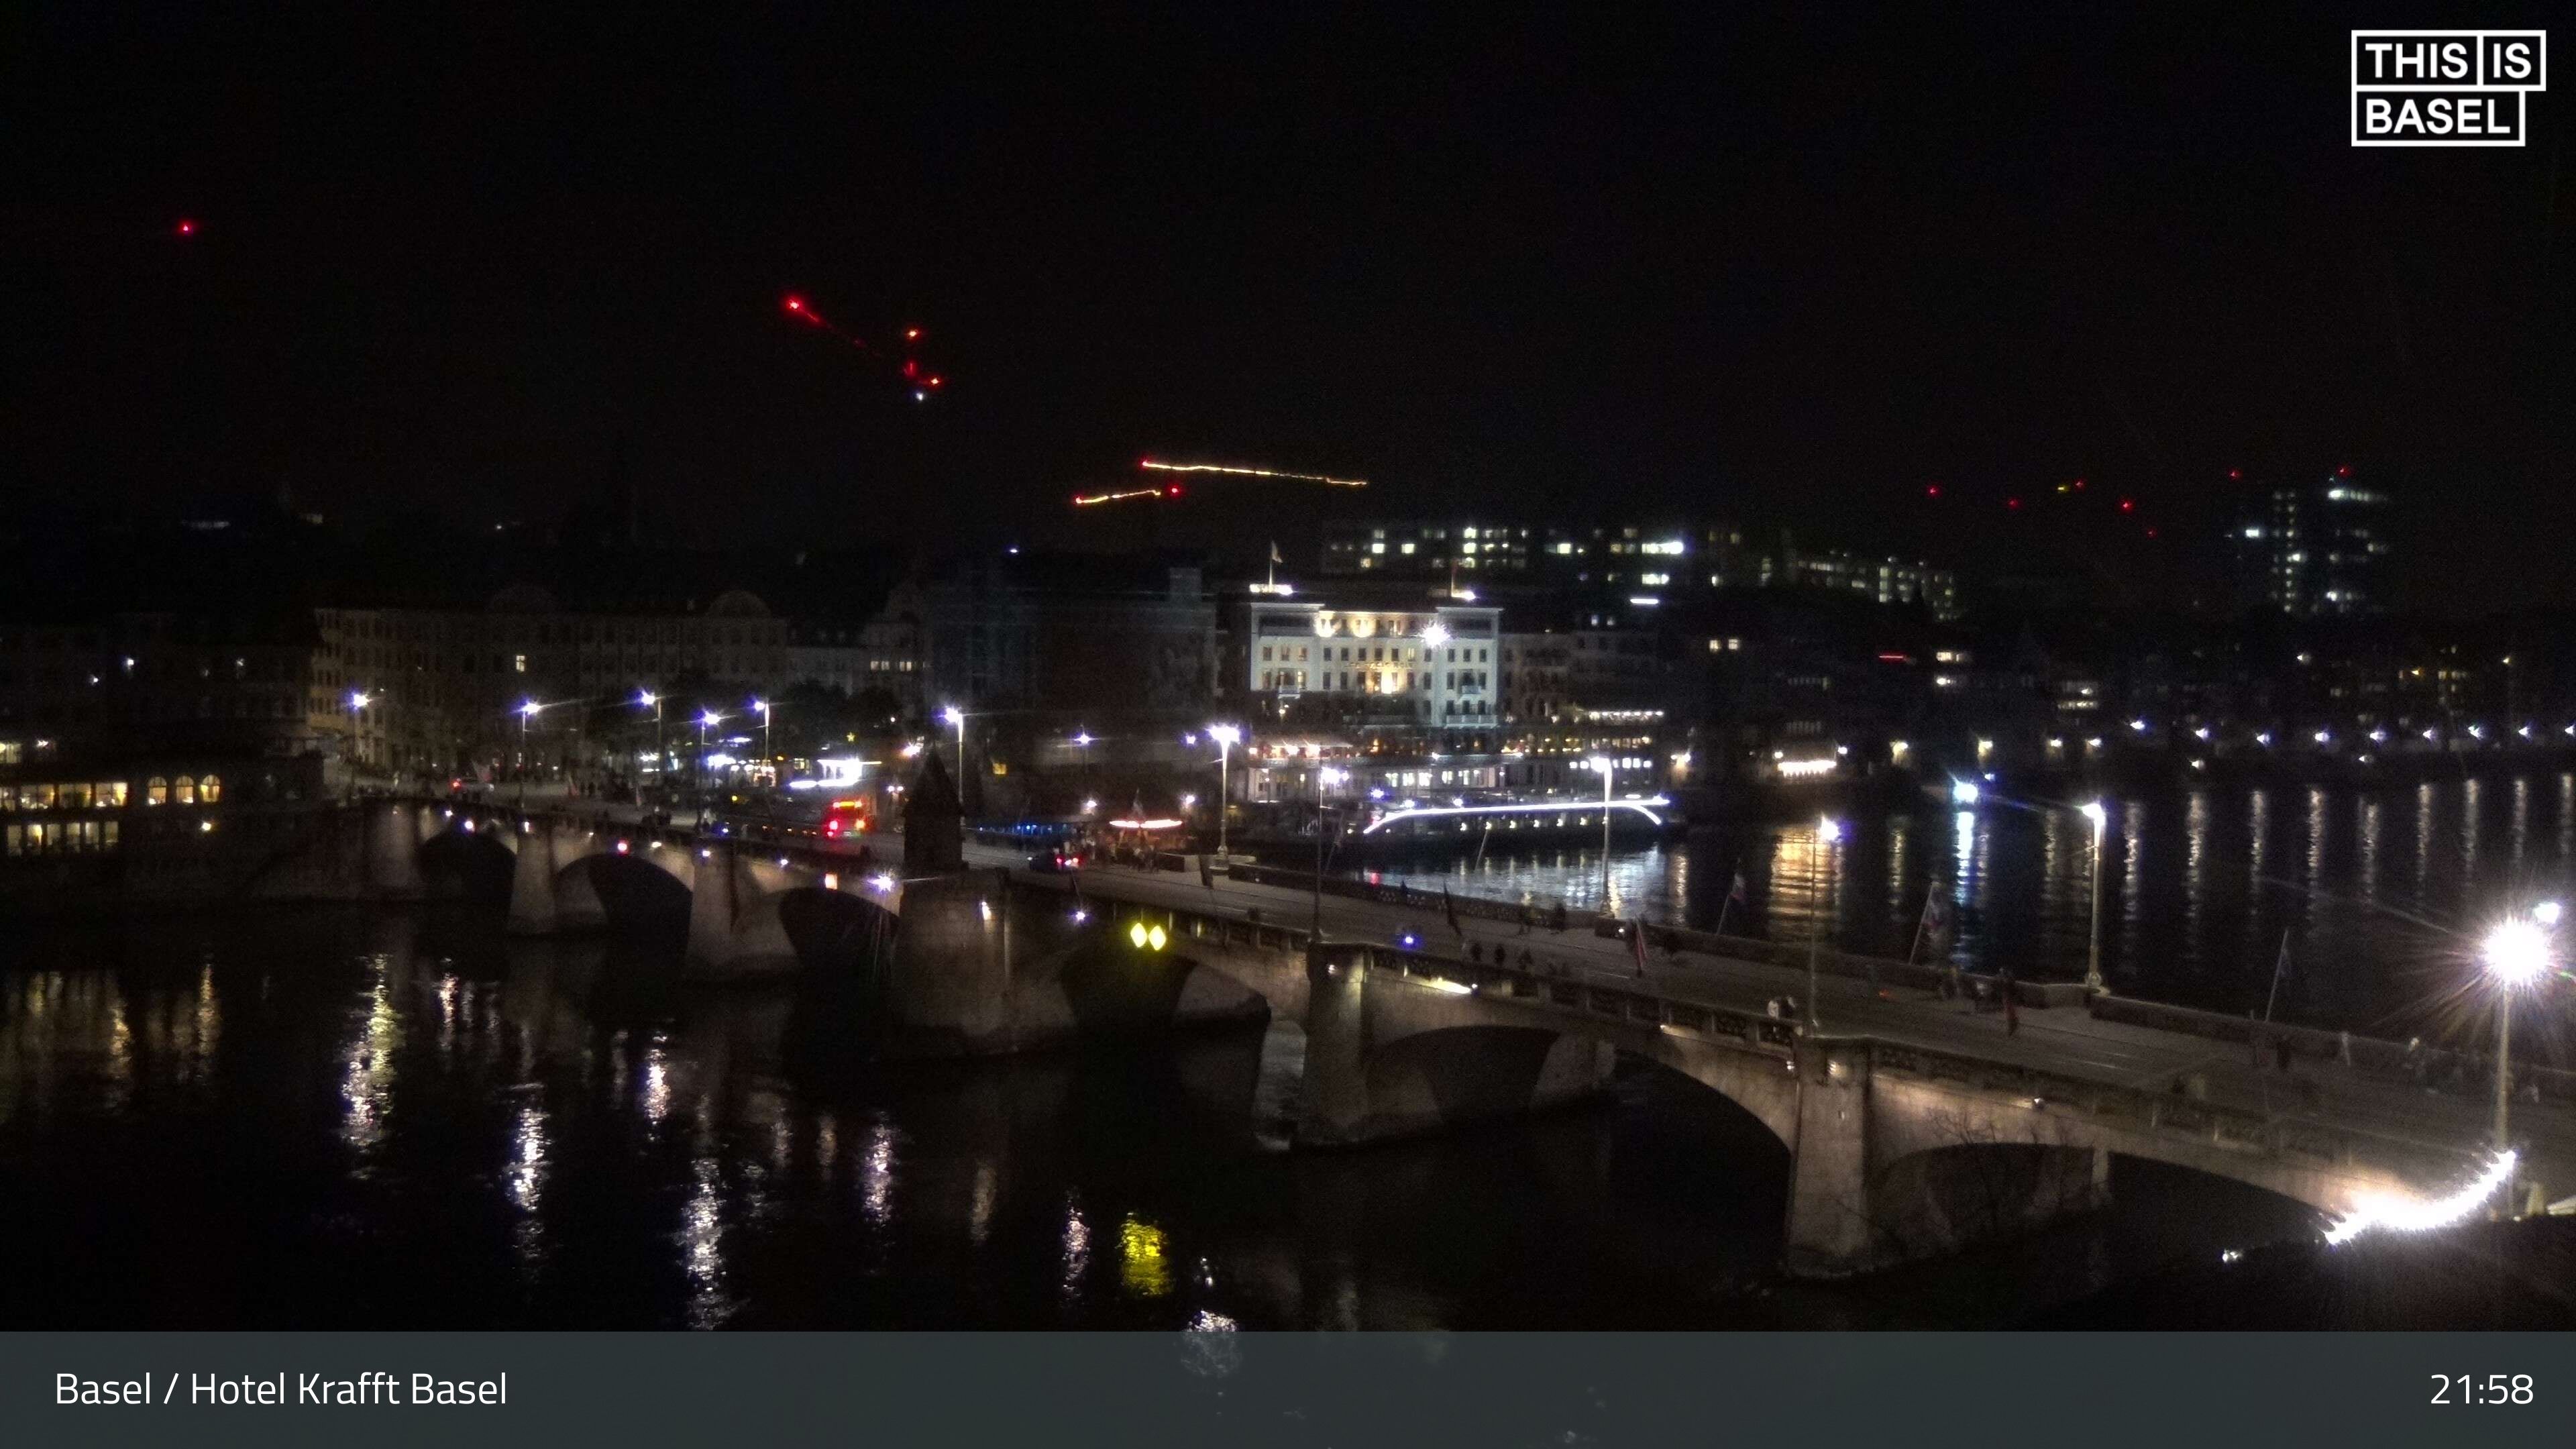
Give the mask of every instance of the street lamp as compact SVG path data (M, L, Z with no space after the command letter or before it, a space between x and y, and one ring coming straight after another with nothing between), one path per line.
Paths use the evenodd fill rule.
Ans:
M1326 801L1325 789L1346 783L1350 777L1347 770L1329 766L1318 770L1316 797L1316 839L1311 926L1311 933L1315 941L1320 942L1322 938L1321 907L1321 880L1325 862Z
M2482 954L2487 973L2498 987L2497 1008L2498 1034L2493 1132L2493 1145L2499 1153L2507 1150L2510 1078L2510 1024L2513 990L2536 983L2550 967L2550 941L2537 909L2531 918L2515 918L2494 927L2484 942Z
M1231 747L1242 739L1240 728L1232 724L1211 724L1205 732L1220 745L1220 789L1218 803L1220 829L1219 854L1221 858L1227 856L1227 835L1230 798L1228 782L1228 764Z
M711 709L704 709L698 720L699 746L692 764L692 782L699 790L704 788L703 771L707 758L708 732L725 717Z
M1808 977L1807 1026L1811 1032L1819 1028L1817 997L1819 976L1818 959L1821 937L1825 929L1823 860L1828 850L1839 842L1843 834L1843 825L1829 816L1819 818L1815 851L1811 859L1811 897L1815 918L1811 932Z
M519 798L524 804L528 759L527 735L530 722L539 713L543 706L532 700L525 700L517 711L520 727L519 774Z
M957 742L956 758L957 764L957 782L962 806L965 765L964 753L966 713L954 704L943 708L941 715L942 720L952 726L956 732Z
M1612 759L1605 755L1596 755L1589 758L1588 763L1602 778L1604 808L1602 824L1602 909L1608 910L1611 888L1610 859L1611 842L1610 833L1610 817L1614 772Z
M362 712L371 701L371 696L363 690L353 690L348 698L348 707L351 715L349 736L352 757L363 760L363 742L361 732Z
M2087 801L2080 809L2091 825L2092 835L2088 963L2085 985L2089 993L2103 993L2106 988L2100 969L2100 931L2101 857L2108 811L2101 801Z
M656 744L655 755L657 783L668 783L660 778L667 758L663 740L664 698L649 690L640 690L636 701L640 707L650 707L653 711Z
M756 699L751 702L751 708L760 714L762 722L763 760L765 765L771 765L773 781L777 776L773 763L774 757L771 746L771 723L772 705L766 700Z

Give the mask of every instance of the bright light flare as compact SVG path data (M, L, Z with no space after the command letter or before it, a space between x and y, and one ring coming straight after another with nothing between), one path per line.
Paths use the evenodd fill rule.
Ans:
M1820 843L1829 845L1837 843L1844 837L1844 826L1840 821L1832 817L1821 817L1817 829L1817 837Z
M2489 933L2481 947L2481 958L2489 974L2506 987L2522 986L2539 979L2547 970L2549 963L2549 941L2543 925L2532 919L2513 919L2500 924Z
M2325 1233L2325 1242L2337 1246L2367 1231L2424 1232L2451 1226L2468 1218L2511 1179L2519 1161L2516 1151L2500 1151L2478 1179L2456 1193L2440 1199L2409 1201L2387 1198L2365 1200L2355 1211Z
M1208 464L1188 464L1166 463L1148 458L1140 461L1140 469L1177 473L1201 473L1270 478L1291 481L1307 481L1335 487L1362 488L1368 486L1366 481L1251 467Z
M1963 806L1972 806L1979 802L1981 791L1976 782L1967 780L1956 780L1951 787L1951 797L1954 803Z

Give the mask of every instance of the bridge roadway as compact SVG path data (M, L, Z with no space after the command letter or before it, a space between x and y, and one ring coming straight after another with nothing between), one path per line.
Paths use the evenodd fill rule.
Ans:
M2415 1151L2458 1155L2468 1169L2491 1138L2491 1099L2425 1090L2350 1070L2330 1060L2295 1059L2288 1072L2254 1065L2249 1046L2096 1017L2080 1008L2022 1009L2011 1033L2002 1013L1900 987L1875 996L1863 980L1822 975L1816 1002L1821 1029L2115 1087L2162 1092L2189 1075L2201 1078L2210 1105L2367 1136ZM1326 939L1387 945L1409 931L1428 953L1463 961L1472 942L1490 959L1499 948L1516 967L1525 949L1540 972L1690 1004L1762 1015L1771 998L1808 993L1804 970L1694 953L1672 958L1652 950L1641 981L1628 943L1572 929L1560 933L1460 914L1463 940L1451 932L1439 911L1325 895L1320 910ZM1312 893L1218 877L1211 888L1194 875L1105 864L1082 872L1085 895L1207 914L1261 913L1262 923L1303 931L1314 915ZM2511 1122L2537 1180L2558 1188L2576 1180L2576 1113L2558 1104L2515 1101ZM1026 883L1069 890L1066 879L1026 871L1011 852L969 844L970 864L1009 867Z

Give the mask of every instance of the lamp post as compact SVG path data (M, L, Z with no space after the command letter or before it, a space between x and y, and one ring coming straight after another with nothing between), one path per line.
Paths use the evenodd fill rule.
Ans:
M662 778L667 760L663 736L664 716L664 697L649 690L639 690L637 705L652 708L655 728L655 756L657 783L667 784L667 780Z
M763 763L772 769L773 783L776 779L771 742L771 721L772 707L769 701L756 699L751 702L751 708L760 714L762 725Z
M1348 771L1337 767L1324 767L1317 772L1315 865L1312 881L1313 898L1312 903L1311 933L1315 941L1320 942L1322 938L1320 886L1325 860L1326 803L1324 794L1326 787L1337 786L1349 780Z
M2544 921L2554 921L2558 913L2554 903L2547 903L2528 918L2515 918L2499 925L2486 937L2482 952L2485 969L2497 987L2497 1037L2493 1131L2493 1146L2500 1154L2509 1146L2510 1041L2511 1008L2515 989L2536 983L2550 966L2550 940Z
M1839 821L1829 816L1819 818L1815 852L1811 859L1811 892L1815 921L1811 930L1808 975L1807 1026L1811 1032L1819 1028L1817 994L1819 977L1818 960L1821 938L1825 928L1823 860L1827 851L1841 839L1844 829Z
M963 785L965 773L965 734L966 714L959 706L951 705L943 709L941 715L942 720L952 726L956 733L956 781L961 807L963 803Z
M693 787L702 793L704 788L703 771L707 757L708 732L725 717L712 710L703 710L698 720L699 746L696 755L693 759L691 772Z
M1601 901L1603 910L1608 911L1611 890L1610 855L1611 846L1610 818L1614 772L1612 758L1605 755L1594 755L1587 761L1601 777L1603 785L1602 856L1602 874Z
M372 697L364 690L353 690L347 699L350 716L349 739L352 762L363 761L362 716Z
M528 731L530 722L539 713L543 706L532 700L525 700L518 708L520 731L519 768L519 800L524 804L528 762Z
M1228 784L1228 765L1231 747L1241 739L1240 727L1230 724L1215 724L1208 727L1207 733L1220 745L1220 789L1217 805L1220 829L1219 854L1221 859L1228 854L1228 822L1230 803L1230 790Z
M2100 969L2101 922L2100 918L2101 858L2108 811L2100 800L2094 800L2081 805L2081 813L2090 821L2092 836L2088 962L2085 986L2089 993L2101 993L2107 990Z

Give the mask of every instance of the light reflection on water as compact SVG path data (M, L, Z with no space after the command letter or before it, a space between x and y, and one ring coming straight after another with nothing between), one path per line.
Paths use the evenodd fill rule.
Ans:
M2440 932L2375 908L2383 906L2450 925L2473 924L2511 901L2565 892L2576 842L2576 771L2532 777L2438 781L2366 792L2342 786L2211 786L2108 797L2102 887L2104 973L2116 991L2234 1011L2260 1005L2286 935L2292 962L2279 1010L2293 1018L2360 1029L2396 1030L2429 999L2426 978L2456 951ZM1840 845L1821 845L1813 819L1713 832L1611 855L1606 900L1619 915L1713 927L1723 909L1728 932L1796 942L1819 930L1845 949L1903 957L1917 940L1927 890L1947 891L1956 925L1950 958L1974 970L2008 967L2025 977L2080 979L2087 951L2092 832L2071 806L1989 800L1981 808L1851 820ZM1337 866L1344 872L1546 907L1598 908L1606 897L1598 850L1492 848L1479 860L1424 857ZM1730 904L1728 886L1740 870L1750 899ZM2389 854L2411 843L2411 858L2391 876Z
M893 1071L856 1061L846 1002L806 991L689 992L665 960L622 943L508 941L493 918L328 912L24 934L0 960L0 1283L0 1325L240 1327L1056 1326L1178 1328L1991 1325L2103 1283L2166 1250L2194 1255L2288 1230L2276 1209L2194 1184L2158 1215L2153 1181L2116 1188L2114 1212L2144 1214L2048 1247L1960 1263L1955 1276L1821 1291L1773 1285L1787 1157L1760 1127L1701 1091L1648 1072L1624 1081L1616 1106L1349 1155L1280 1152L1299 1095L1305 1039L1291 1024L1154 1051ZM2444 783L2372 795L2223 787L2112 801L2102 863L2106 969L2119 989L2229 1006L2258 1004L2284 930L2301 964L2284 985L2284 1014L2363 1024L2419 989L2439 941L2348 898L2453 915L2564 881L2576 776L2515 790ZM1954 902L1959 960L2069 977L2082 971L2093 841L2080 816L1999 806L1856 822L1830 847L1808 821L1615 855L1608 888L1626 910L1796 941L1821 924L1842 944L1903 954L1934 888ZM1480 864L1421 865L1416 881L1587 907L1600 898L1600 857L1490 850Z

